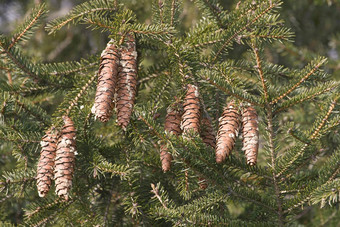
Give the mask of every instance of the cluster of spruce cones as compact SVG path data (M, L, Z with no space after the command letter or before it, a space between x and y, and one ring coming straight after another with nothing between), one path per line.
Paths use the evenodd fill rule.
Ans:
M50 189L53 178L55 181L55 190L57 195L63 199L68 200L70 189L72 185L72 181L75 165L76 143L76 132L73 121L67 116L63 116L64 125L59 133L55 128L50 129L42 139L41 144L42 149L40 155L37 171L37 184L38 192L40 197L45 197Z
M137 85L137 55L134 34L128 33L125 38L125 42L119 47L116 45L114 40L110 40L106 48L101 55L101 62L99 67L97 88L95 98L94 104L92 108L92 112L100 121L105 122L109 120L115 106L117 113L117 123L125 130L129 123L135 100Z
M188 84L186 94L183 103L183 108L179 103L169 106L165 120L165 131L177 135L183 134L185 139L190 131L199 133L204 143L209 146L215 149L216 158L216 162L219 163L223 162L233 149L240 129L242 130L243 146L242 150L244 151L247 160L247 164L252 165L256 164L259 143L258 116L255 109L249 104L241 104L238 106L234 100L230 101L225 108L219 120L219 128L217 134L217 139L215 139L215 134L210 119L206 116L201 117L200 105L198 89L195 85ZM169 171L172 158L171 154L167 152L166 146L162 144L160 154L163 172Z

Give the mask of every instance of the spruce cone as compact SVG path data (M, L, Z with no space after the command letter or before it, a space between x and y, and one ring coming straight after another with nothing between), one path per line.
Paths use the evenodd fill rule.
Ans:
M166 172L170 170L171 166L171 162L173 158L171 154L168 152L167 151L167 147L165 145L161 145L161 150L160 157L162 165L162 168L163 172Z
M216 145L216 140L215 135L211 122L207 117L203 117L201 120L201 137L203 141L206 145L210 146L215 149Z
M242 130L243 136L243 147L242 149L245 153L247 161L247 164L251 165L255 165L257 160L257 156L259 144L259 139L258 120L258 116L256 110L251 106L247 106L249 107L244 107L242 111L242 120L243 132Z
M180 106L177 105L179 104L175 104L175 105L168 108L167 113L165 120L165 129L166 131L175 135L180 135L181 133L180 122L181 124L181 115ZM161 151L160 156L162 164L162 168L164 172L166 172L170 170L171 164L171 160L173 159L171 154L167 152L167 149L165 145L161 145Z
M135 100L137 85L137 55L134 34L131 33L127 34L125 43L122 45L121 54L121 58L119 67L117 89L117 99L116 103L117 115L117 119L118 125L122 127L125 131L129 123L133 108Z
M62 117L64 121L64 125L61 131L60 137L59 137L57 145L56 157L55 164L55 178L56 194L60 197L65 198L63 199L68 200L68 196L72 183L73 174L75 166L75 161L76 143L75 139L76 135L76 132L73 121L67 116Z
M198 89L196 86L189 84L187 86L187 92L185 97L184 100L183 108L184 112L182 118L181 127L183 131L183 134L185 134L192 130L198 133L199 131L200 110L199 96Z
M178 136L179 135L182 133L181 126L180 128L181 120L181 114L182 116L181 106L178 104L174 104L174 105L168 108L167 113L165 120L165 130L168 132Z
M92 108L92 112L100 121L104 122L108 121L111 116L114 105L113 101L114 101L115 88L117 83L117 79L119 59L119 52L112 39L107 45L107 46L101 55L101 62L99 67L97 87L94 104Z
M207 182L206 182L205 178L201 177L198 177L199 185L200 189L205 190L208 186Z
M238 132L240 127L240 114L238 110L239 109L235 107L235 101L231 101L225 108L223 113L219 120L219 129L217 134L216 157L216 162L219 163L223 162L227 156L229 156L235 144L236 138L238 136Z
M38 163L37 172L37 186L38 192L40 197L45 197L47 194L51 186L54 174L53 172L56 153L57 141L57 133L53 128L47 132L46 133L43 137L41 142L40 143L42 148L40 154L40 158Z

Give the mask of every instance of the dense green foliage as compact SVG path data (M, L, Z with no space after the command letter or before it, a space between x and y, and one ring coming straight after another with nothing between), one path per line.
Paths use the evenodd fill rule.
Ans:
M12 33L0 34L0 210L0 225L20 224L30 226L118 226L122 225L169 226L175 225L242 226L336 226L340 220L339 210L340 188L339 82L340 48L339 33L325 34L321 32L323 23L327 22L326 33L340 28L339 12L339 3L330 1L263 1L257 0L239 1L197 0L146 1L138 4L134 1L94 0L80 3L62 17L50 20L45 24L49 6L37 3ZM167 107L184 97L187 83L198 85L203 112L212 119L214 130L218 129L218 120L227 101L233 99L254 105L259 115L260 135L259 159L257 166L247 166L239 138L232 154L223 164L216 164L214 150L204 144L199 136L193 133L189 139L170 135L164 132L164 119ZM138 93L132 119L126 132L115 124L115 116L107 123L99 123L90 111L93 104L100 53L109 39L121 40L126 32L133 32L137 39L138 63ZM76 167L70 199L65 202L56 196L53 187L46 198L39 198L36 187L36 167L39 157L41 136L53 125L58 128L62 127L61 117L67 113L74 120L77 131L77 146ZM159 156L160 144L166 144L174 158L171 170L163 174ZM206 179L209 187L204 190L199 187L198 176ZM334 20L321 19L326 15ZM319 25L310 20L314 16Z

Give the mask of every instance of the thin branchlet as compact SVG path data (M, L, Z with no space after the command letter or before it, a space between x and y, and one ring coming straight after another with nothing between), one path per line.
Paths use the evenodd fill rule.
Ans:
M268 102L268 91L266 83L264 76L264 73L262 68L262 64L258 48L255 44L252 46L256 59L256 67L261 80L263 90L266 102L267 100Z
M8 50L10 50L24 35L38 20L44 13L44 7L40 8L34 17L31 21L25 28L21 33L17 34L13 37L11 42L8 47Z
M311 135L309 139L311 140L315 140L319 134L320 130L323 128L330 116L332 112L336 105L336 99L333 99L331 103L327 112L316 129ZM289 168L304 152L308 147L309 145L309 143L305 143L301 148L287 164L281 171L276 174L276 177L279 177L283 175Z
M92 76L87 82L80 90L76 97L72 100L70 102L68 109L66 111L66 115L69 115L70 112L73 108L78 102L78 101L84 94L89 86L90 86L97 76L97 74L96 74Z
M268 146L270 151L271 157L271 161L272 175L276 200L277 204L277 212L278 216L279 226L284 226L285 221L284 219L283 212L282 203L280 195L280 189L278 183L278 177L276 174L276 155L274 144L274 137L275 139L273 124L273 114L272 107L269 103L266 108L267 113L268 127L269 135Z
M230 38L226 40L219 50L217 52L211 62L213 63L216 62L219 56L227 45L233 40L242 32L246 30L247 28L253 24L259 19L275 7L278 6L275 4L271 4L270 6L263 11L251 21L245 25L240 29L233 34Z
M317 71L320 66L326 61L324 60L320 62L315 66L314 66L312 70L309 72L303 77L295 84L290 88L283 94L276 98L269 103L272 105L277 103L277 102L285 97L292 92L302 83L306 80Z

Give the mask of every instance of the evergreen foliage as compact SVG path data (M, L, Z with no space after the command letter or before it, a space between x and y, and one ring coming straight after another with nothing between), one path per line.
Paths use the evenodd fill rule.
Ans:
M84 57L79 55L78 61L48 62L36 58L24 50L47 12L45 4L37 5L11 35L0 35L0 129L1 164L0 188L0 226L19 224L26 226L124 226L258 226L337 225L339 220L340 185L339 84L327 71L327 58L317 56L309 61L282 65L270 56L282 54L287 58L296 58L293 32L285 26L279 14L282 4L280 0L261 1L257 0L240 1L227 7L219 0L196 0L192 3L199 11L198 19L187 29L182 22L187 0L152 1L152 17L143 23L126 0L91 0L74 7L67 15L53 20L46 25L46 32L55 36L67 26L76 27L85 24L88 30L98 30L120 48L126 46L126 36L135 36L138 55L138 76L136 100L134 104L129 124L123 129L117 126L115 113L107 123L98 122L91 110L95 99L97 75L100 64L99 53ZM45 131L52 126L61 131L63 124L62 116L69 116L72 120L72 143L76 144L75 164L72 155L71 187L66 200L55 195L55 184L44 199L38 196L35 177L41 148L40 143ZM258 131L251 127L259 126L259 144L247 143L255 147L251 157L245 157L241 137L233 138L231 155L216 163L214 146L207 146L202 135L203 126L198 127L199 117L208 119L210 136L216 134L224 108L231 102L240 107L251 105L252 115L247 130ZM164 125L167 109L186 102L194 112L195 130L185 130L184 136L172 133ZM171 157L171 169L163 173L160 153L164 148ZM185 121L190 122L191 112L186 115ZM200 187L204 180L208 188ZM196 88L189 92L188 87Z

